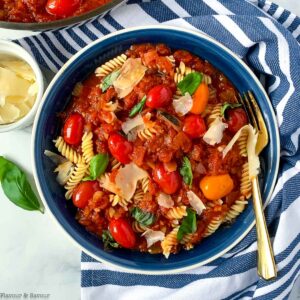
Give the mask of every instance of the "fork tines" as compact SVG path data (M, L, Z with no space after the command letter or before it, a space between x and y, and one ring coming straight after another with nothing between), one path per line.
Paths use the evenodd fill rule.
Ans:
M243 106L247 114L251 124L258 130L260 130L260 128L259 123L257 118L257 114L260 113L260 110L251 91L247 91L249 92L244 93L243 98L239 93L239 98L238 100Z

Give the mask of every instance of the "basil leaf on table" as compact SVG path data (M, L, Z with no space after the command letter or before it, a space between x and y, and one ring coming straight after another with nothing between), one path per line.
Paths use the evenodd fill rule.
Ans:
M196 212L190 208L188 208L187 211L187 216L185 217L184 218L179 228L177 235L177 239L180 241L181 241L184 235L191 233L195 233L197 229L196 216Z
M89 176L84 178L83 181L94 180L104 173L108 165L109 161L109 155L106 153L100 153L102 154L98 154L93 157L90 162L90 174Z
M141 112L146 102L146 98L147 100L146 96L144 96L139 103L134 106L130 112L129 117L133 117L134 116L138 113Z
M224 117L225 117L226 110L230 108L235 108L243 106L239 103L229 103L225 102L221 108L221 116Z
M183 159L182 166L180 169L180 173L183 178L184 182L188 185L191 186L193 181L193 176L191 164L188 158L188 157L185 156Z
M32 189L27 179L25 174L17 165L1 156L0 157L0 177L2 188L4 193L11 202L20 207L26 210L32 211L37 210L44 214L44 207L39 201Z
M113 85L113 83L118 77L120 73L120 70L115 70L117 71L114 71L105 77L102 82L102 92L105 92L109 87Z
M188 92L191 96L194 93L200 84L202 80L203 75L201 73L197 72L193 72L185 76L182 81L180 81L177 85L183 96L184 95Z
M114 248L118 248L119 246L119 245L114 239L109 231L110 230L104 230L102 233L102 240L104 244L104 248L107 250L108 249Z
M141 224L145 226L148 226L153 224L155 220L155 215L149 212L145 212L139 208L138 207L134 207L131 212L132 217Z

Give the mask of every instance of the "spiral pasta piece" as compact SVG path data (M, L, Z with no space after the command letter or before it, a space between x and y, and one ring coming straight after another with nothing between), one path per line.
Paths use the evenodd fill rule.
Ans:
M245 162L242 167L242 175L240 185L240 191L243 196L247 199L248 199L251 197L252 191L252 187L251 183L249 179L249 166L248 162Z
M207 84L205 85L210 85L212 82L212 80L210 76L206 74L202 73L202 81L200 82Z
M133 197L134 202L141 202L139 201L143 200L145 194L143 190L140 188L138 188L135 193Z
M235 219L243 212L245 208L248 203L248 201L242 196L237 200L235 202L230 208L225 217L224 221L228 222L232 222Z
M85 160L87 164L89 164L94 155L93 146L93 133L91 132L85 132L82 138L82 142L81 146L84 160Z
M180 227L177 227L173 229L169 234L165 236L164 240L161 242L161 246L163 251L163 255L167 258L168 258L171 252L172 248L176 246L178 244L177 235L179 228Z
M203 118L211 114L214 107L215 106L211 104L207 104L205 108L204 112L201 113L201 115Z
M132 224L132 228L135 232L139 233L143 233L144 232L148 229L145 225L143 225L136 221L135 220Z
M66 199L70 199L72 196L73 192L76 187L81 181L84 177L89 166L84 163L80 163L76 165L70 177L64 187L67 191L65 194Z
M147 193L149 189L149 177L146 177L142 179L141 182L141 187L144 193Z
M181 219L185 216L187 215L186 206L182 205L183 206L174 207L169 209L166 215L168 219Z
M215 217L208 225L205 232L203 236L206 237L210 236L212 234L219 228L222 223L222 218L220 217Z
M144 141L146 140L150 140L151 139L158 134L158 127L154 126L155 127L146 128L142 130L140 130L137 134L140 139Z
M128 210L127 206L129 206L127 205L133 201L131 199L128 201L124 198L118 195L111 194L110 196L109 194L109 201L111 202L112 206L120 205L122 207L126 210Z
M78 82L74 87L72 93L73 96L79 97L81 93L83 88L83 84L80 82Z
M60 153L66 158L70 161L76 164L80 164L84 162L84 161L83 157L68 145L67 144L64 140L63 137L59 136L56 140L52 141L55 143L55 146Z
M113 71L118 68L121 68L127 59L127 56L124 54L122 54L114 58L103 64L95 70L95 73L97 77L103 76L102 77L106 76Z
M210 126L215 119L219 117L221 117L221 109L222 105L223 104L219 103L215 105L207 119L207 123L209 128Z
M205 204L207 208L213 208L217 206L221 206L223 203L222 199L220 199L213 201L209 201Z
M121 162L120 162L114 158L113 158L111 162L111 170L116 170L121 168L122 166Z
M190 249L194 248L194 243L193 245L192 241L195 237L196 235L195 233L192 233L184 235L182 241L181 239L181 244L185 245L184 246L184 249L188 250L192 250Z
M245 129L244 131L242 131L241 135L238 140L237 142L240 150L240 155L243 157L247 157L247 147L248 133Z
M118 110L119 106L119 105L118 101L112 102L114 101L110 101L106 103L105 103L102 108L102 110L110 112L114 112Z
M188 67L181 61L179 65L176 69L174 76L174 81L177 85L180 81L182 81L185 76L195 71L189 67Z

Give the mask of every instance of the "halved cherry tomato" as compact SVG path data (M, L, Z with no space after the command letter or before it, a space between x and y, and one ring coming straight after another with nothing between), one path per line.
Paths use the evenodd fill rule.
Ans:
M64 137L65 142L71 145L76 145L80 143L82 138L83 131L84 125L84 119L81 115L77 113L72 113L67 119L64 125L63 131Z
M46 11L50 14L61 17L68 16L75 12L75 10L79 7L81 0L48 0L46 6Z
M112 219L109 224L109 230L112 236L118 244L119 243L122 247L127 248L134 248L134 247L136 243L136 236L131 226L128 221L124 218L121 218L117 219Z
M205 122L201 116L197 115L189 115L184 119L183 128L183 132L184 132L189 136L192 138L197 138L203 136L206 131L206 127Z
M172 99L172 93L171 89L167 86L161 85L157 85L150 90L147 95L146 106L150 108L159 108L167 106L171 101Z
M128 164L131 160L130 155L133 151L133 147L131 142L127 141L127 139L120 134L118 133L112 133L109 137L108 142L108 146L111 153L113 157L117 159L120 162L124 164Z
M223 175L207 176L203 177L201 181L200 182L200 188L204 195L208 200L217 200L227 195L233 190L234 184L232 179L229 174L225 174Z
M101 190L98 181L87 181L79 184L74 191L72 197L73 204L77 207L82 209L83 208L87 205L89 200L92 199L94 193Z
M209 90L207 84L203 83L201 83L193 95L193 105L191 110L190 111L191 113L196 114L201 114L205 109L208 101L209 95Z
M232 133L234 134L241 128L245 125L248 124L248 118L246 113L243 108L233 108L235 109L230 109L226 112L227 114L227 118L228 130Z
M176 171L169 172L165 169L163 164L158 164L155 168L153 172L153 177L154 181L158 184L165 194L173 194L180 188L182 180L180 174Z

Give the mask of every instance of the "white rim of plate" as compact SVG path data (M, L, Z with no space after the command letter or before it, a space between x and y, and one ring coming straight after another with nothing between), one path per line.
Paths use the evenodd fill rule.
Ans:
M128 268L111 262L95 255L86 249L73 238L69 234L58 221L48 206L38 180L34 155L35 136L38 121L43 105L48 94L54 84L67 67L71 64L88 49L101 42L112 37L125 33L133 31L156 29L179 31L194 35L202 39L205 39L220 47L234 58L248 71L249 75L253 78L257 85L263 93L268 102L272 116L272 119L276 121L275 114L273 110L268 96L260 82L249 67L234 53L226 47L206 34L188 29L173 26L163 25L154 25L150 26L139 26L121 30L109 34L96 40L82 49L76 54L68 60L55 76L52 80L44 94L39 106L33 126L32 151L33 173L37 189L45 207L50 213L55 222L68 237L72 242L84 252L96 260L123 271L134 273L153 275L175 274L176 273L188 271L204 265L211 262L225 254L240 242L248 234L255 224L255 220L252 222L242 235L238 238L229 246L215 255L199 263L184 267L170 270L154 271L147 271L136 268ZM278 151L278 159L275 166L276 178L274 178L266 200L264 204L264 208L266 207L270 200L274 189L278 174L280 153ZM276 139L278 150L280 149L280 141L278 127L276 126Z

